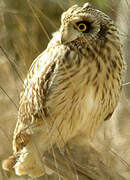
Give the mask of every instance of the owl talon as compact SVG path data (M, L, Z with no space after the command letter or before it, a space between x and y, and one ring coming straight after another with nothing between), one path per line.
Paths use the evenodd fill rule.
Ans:
M7 171L13 171L13 166L15 165L16 161L16 157L14 156L10 156L10 157L2 162L2 168Z
M21 163L20 165L19 163L18 167L16 164L15 169L15 173L19 176L24 175L28 175L32 177L39 177L43 175L44 175L44 173L43 169L38 167L35 165L35 168L33 165L29 167L25 167L24 164Z
M16 151L19 151L20 150L28 144L31 138L31 136L25 132L23 131L22 131L16 135L15 142L14 142L16 149Z

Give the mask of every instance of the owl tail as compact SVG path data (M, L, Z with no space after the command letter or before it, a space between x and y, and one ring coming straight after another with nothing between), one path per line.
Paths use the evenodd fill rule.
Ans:
M13 171L13 168L16 163L16 157L12 155L13 156L11 156L7 159L2 162L2 168L6 171Z

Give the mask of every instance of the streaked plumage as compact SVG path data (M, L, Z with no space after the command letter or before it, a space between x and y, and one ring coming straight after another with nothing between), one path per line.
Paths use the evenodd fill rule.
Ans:
M25 80L23 92L21 93L20 104L18 115L18 121L14 132L13 143L13 155L10 159L6 160L3 164L4 169L14 168L17 175L22 175L27 174L33 177L44 175L44 168L41 162L41 155L53 145L57 143L62 146L73 137L82 134L86 142L92 138L99 127L104 121L110 118L116 107L121 93L122 84L125 65L122 54L122 47L117 29L112 20L105 14L93 8L90 5L86 4L82 7L76 6L71 7L67 12L63 13L61 20L61 25L60 30L53 34L53 38L49 43L47 48L33 63ZM81 33L79 28L81 28Z

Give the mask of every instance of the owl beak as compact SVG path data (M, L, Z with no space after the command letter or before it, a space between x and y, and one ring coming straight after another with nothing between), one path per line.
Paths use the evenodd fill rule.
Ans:
M71 41L71 36L69 35L73 34L71 32L71 28L67 26L65 29L61 29L61 42L62 44L66 44L66 43Z
M65 32L60 33L62 34L61 37L61 44L63 44L67 43L67 36Z
M78 30L74 30L72 26L68 26L68 28L67 26L65 30L63 29L61 29L61 43L64 44L65 44L69 42L73 41L78 38L80 34L78 34L80 33L76 31Z
M61 44L65 44L74 40L78 37L76 36L74 36L76 35L70 32L63 32L61 36ZM70 34L71 34L71 35L70 36Z

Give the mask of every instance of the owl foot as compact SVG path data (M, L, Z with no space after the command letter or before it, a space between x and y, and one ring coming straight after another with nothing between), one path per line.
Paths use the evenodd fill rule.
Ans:
M16 161L16 157L12 155L13 156L11 156L7 159L2 162L2 168L7 171L13 171L13 166L15 165Z
M31 139L31 136L26 133L27 132L22 131L18 133L15 138L14 145L15 148L17 152L19 151L29 143Z
M39 167L35 164L33 164L27 167L23 164L25 163L20 163L22 164L16 164L15 167L15 173L19 176L24 175L28 175L32 177L39 177L45 174L44 173L42 166L41 168Z
M14 167L15 171L16 174L20 176L23 175L27 175L33 177L39 177L45 174L44 168L42 162L42 161L39 154L37 152L36 153L34 148L32 152L29 148L28 150L25 146L21 152L19 158L18 158L16 163Z

